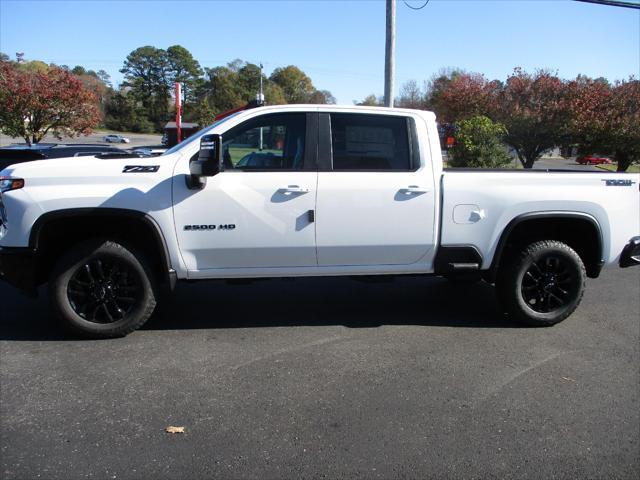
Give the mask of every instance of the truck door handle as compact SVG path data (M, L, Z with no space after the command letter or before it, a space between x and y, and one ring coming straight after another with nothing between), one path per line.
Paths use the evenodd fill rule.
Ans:
M423 194L428 192L428 189L422 188L418 186L414 185L411 185L401 190L407 195L418 194Z
M279 190L282 192L286 194L299 194L308 193L309 189L308 188L304 188L297 185L288 185L290 186L283 187Z

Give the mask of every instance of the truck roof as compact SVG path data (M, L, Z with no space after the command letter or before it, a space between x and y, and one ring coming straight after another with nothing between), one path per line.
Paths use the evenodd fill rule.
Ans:
M265 112L269 111L278 112L305 111L334 112L349 113L349 112L358 113L370 112L371 113L392 115L397 114L405 115L409 113L421 116L426 118L435 120L435 114L431 111L403 108L375 106L343 105L311 104L287 104L283 105L267 105L248 109L240 113L249 112L255 112L260 111Z

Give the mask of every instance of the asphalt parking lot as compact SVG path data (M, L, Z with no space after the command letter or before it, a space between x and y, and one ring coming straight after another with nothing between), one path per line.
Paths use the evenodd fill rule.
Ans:
M492 288L485 284L458 286L436 278L404 278L389 284L360 284L347 279L272 280L248 285L213 283L180 285L174 299L142 330L116 341L80 341L62 336L49 322L44 296L33 303L5 285L0 285L1 475L2 479L151 478L157 479L249 478L640 478L640 268L613 269L590 281L581 308L562 324L546 329L519 328L505 321L497 308ZM184 435L163 432L169 425L186 427Z
M534 163L533 169L539 170L541 169L545 170L548 169L552 170L556 169L582 171L599 171L604 173L605 171L594 165L584 165L578 164L574 158L556 158L542 157Z

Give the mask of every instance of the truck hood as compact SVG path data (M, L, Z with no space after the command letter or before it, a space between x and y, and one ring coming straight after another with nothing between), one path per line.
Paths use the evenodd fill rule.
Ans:
M20 190L21 194L27 196L44 211L51 211L72 206L76 208L93 208L97 206L115 208L132 208L133 204L137 209L148 212L170 206L173 169L178 156L171 155L164 157L119 158L73 157L36 161L14 165L2 171L0 175L24 179L24 187Z
M167 158L152 157L101 158L93 156L82 156L78 157L70 157L29 161L14 164L9 166L0 172L1 176L12 176L22 178L40 183L39 179L44 180L48 183L55 183L58 178L62 183L66 183L71 178L86 180L88 184L97 179L107 180L117 178L116 183L120 183L123 175L140 173L131 168L129 173L125 167L140 166L138 170L147 173L157 173L172 169L173 161L166 162Z

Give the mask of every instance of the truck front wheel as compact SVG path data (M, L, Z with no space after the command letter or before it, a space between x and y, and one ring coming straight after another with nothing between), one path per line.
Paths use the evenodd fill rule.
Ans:
M508 260L499 273L496 286L499 300L506 312L517 322L532 326L549 326L560 322L569 316L579 305L584 293L586 277L585 267L579 255L569 246L561 242L553 240L546 240L531 244L517 255Z
M130 248L110 240L91 240L75 246L62 256L53 269L49 284L49 297L53 311L66 327L75 333L89 338L109 338L123 336L137 329L145 323L154 311L156 304L156 292L152 271L143 255Z

